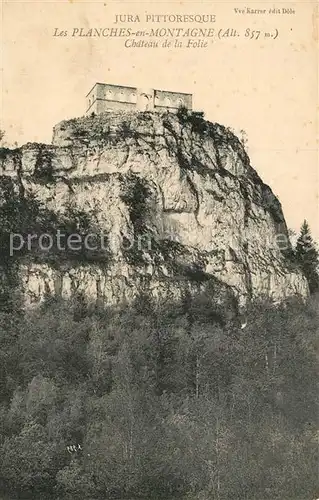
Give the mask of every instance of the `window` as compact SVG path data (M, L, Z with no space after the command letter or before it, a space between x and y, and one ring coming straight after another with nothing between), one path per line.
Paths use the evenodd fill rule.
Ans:
M141 110L144 111L148 111L150 106L150 97L147 95L142 93L140 101L141 106Z

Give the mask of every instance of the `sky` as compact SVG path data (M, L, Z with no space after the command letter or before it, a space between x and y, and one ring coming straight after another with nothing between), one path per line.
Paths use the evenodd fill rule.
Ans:
M297 232L303 220L307 218L315 238L319 239L318 189L318 62L317 55L318 47L316 2L275 3L267 1L262 3L242 2L145 1L116 2L68 0L44 1L23 1L12 0L2 2L1 25L1 128L6 131L6 140L10 143L51 142L53 126L61 120L81 116L85 113L85 96L96 81L132 86L157 88L193 93L193 107L204 112L207 119L246 133L248 153L253 167L279 198L282 204L288 227ZM115 15L139 16L139 21L120 23L117 27L138 29L184 27L214 28L215 33L225 33L228 28L238 31L237 36L213 37L205 48L125 48L123 37L71 37L72 29L82 27L85 33L91 28L115 27ZM191 23L145 23L146 13L157 14L210 14L216 16L216 21L208 25ZM245 37L246 30L261 32L258 38ZM266 9L266 14L247 13L247 9ZM68 36L53 36L56 31L67 31ZM268 12L274 6L278 14ZM235 13L235 8L241 9L245 13ZM273 37L265 37L264 32L271 33Z

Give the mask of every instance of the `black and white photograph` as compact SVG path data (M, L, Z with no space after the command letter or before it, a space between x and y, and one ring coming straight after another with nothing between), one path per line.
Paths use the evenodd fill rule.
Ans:
M319 279L318 130L318 8L317 2L195 2L72 0L1 0L0 227L0 500L319 500L318 357Z

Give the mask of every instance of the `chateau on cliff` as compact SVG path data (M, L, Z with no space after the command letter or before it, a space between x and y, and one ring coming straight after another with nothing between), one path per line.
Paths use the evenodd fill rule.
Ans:
M108 111L126 110L131 111L135 109L142 111L156 111L167 110L172 112L176 111L183 106L190 110L192 109L192 94L152 89L147 89L115 85L103 83L96 83L87 95L86 115L91 115L92 113L99 114Z

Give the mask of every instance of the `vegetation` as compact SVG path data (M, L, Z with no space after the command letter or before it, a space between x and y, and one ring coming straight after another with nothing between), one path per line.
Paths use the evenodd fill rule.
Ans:
M133 265L145 264L144 255L144 249L148 250L152 237L152 228L150 227L149 220L151 206L150 202L151 190L147 181L135 174L131 174L122 180L122 191L121 198L128 208L129 215L133 230L132 240L123 237L123 252L128 262Z
M317 366L315 355L315 339L319 313L312 299L307 305L295 302L276 309L264 304L255 304L248 313L246 329L242 329L232 321L221 326L201 301L187 298L179 304L154 305L147 297L141 297L134 306L119 310L91 308L76 300L66 303L50 299L40 309L22 314L18 310L0 314L0 394L0 490L17 498L38 500L55 499L142 499L225 500L237 498L249 500L264 499L311 499L316 497L317 458L316 429ZM66 447L71 445L77 450L71 453Z
M319 255L312 237L310 229L308 224L305 219L301 227L300 234L297 240L295 250L295 258L297 262L300 266L302 270L308 281L310 293L316 293L319 289Z
M210 123L206 121L204 116L204 112L198 111L189 111L186 107L182 106L177 110L177 116L181 124L182 123L190 123L192 130L192 132L200 134L204 134L210 127Z
M38 199L32 193L22 192L10 178L3 176L0 180L0 193L2 201L0 208L0 241L1 247L0 264L10 265L10 263L32 252L32 259L53 262L69 259L83 263L92 260L108 260L109 254L102 249L95 252L82 245L79 250L72 250L65 242L70 235L77 234L82 240L91 233L97 234L101 232L98 227L97 219L95 210L81 210L71 203L62 211L54 211L49 209ZM38 238L30 238L33 235L42 235L50 235L53 239L54 244L48 253L38 248ZM25 243L21 248L10 255L10 234L20 235ZM56 244L55 237L58 232L64 237L59 248ZM27 245L28 237L31 242L29 246Z
M39 151L35 165L34 180L39 183L47 184L55 182L54 173L54 169L52 164L53 156L54 158L53 152L48 149L42 147Z
M17 148L18 146L17 142L11 143L11 144L6 141L5 139L6 133L4 130L0 129L0 159L2 158L4 153L10 149Z
M0 196L2 202L0 206L0 267L2 275L0 282L0 306L12 310L13 291L19 289L18 265L21 260L27 260L39 263L48 263L52 266L58 268L66 263L77 265L84 265L90 262L98 262L103 265L108 265L110 257L110 251L108 243L108 235L99 229L95 211L84 211L71 204L65 207L64 212L56 212L45 207L33 194L22 191L10 178L3 176L0 180ZM90 235L103 236L103 246L95 241L89 240L90 245L83 244L86 237ZM67 245L68 237L77 236L77 245ZM9 247L14 243L15 250ZM40 234L42 239L40 244Z
M121 198L128 207L130 219L134 229L135 236L142 234L147 230L146 222L145 221L150 211L150 206L148 202L151 192L146 180L132 173L131 175L127 176L123 182L124 186L123 189L124 191Z
M210 307L217 294L192 298L187 294L180 303L154 304L148 296L139 297L135 305L113 308L92 307L81 295L68 302L48 297L39 309L23 311L14 294L5 289L0 296L0 491L17 499L30 500L247 500L303 500L317 497L317 377L316 342L318 311L315 293L318 289L318 257L308 226L304 222L294 255L307 277L313 295L306 305L295 300L275 308L266 303L255 303L247 313L247 325L243 329L234 317L222 318L222 311ZM62 213L54 213L8 178L2 178L0 184L1 203L0 218L1 269L11 288L18 287L16 258L26 257L25 247L9 259L9 233L19 233L24 239L29 234L56 234L58 230L67 236L76 233L82 237L98 230L95 214L82 211L71 205ZM133 174L123 185L122 199L128 207L135 240L151 232L148 219L152 194L149 184ZM56 248L44 257L34 241L32 258L58 265L63 261L88 262L91 258L107 262L108 254L89 254L84 246L78 251L64 250L60 254ZM185 250L178 242L167 241L153 247L168 260L175 255L182 255ZM207 280L203 263L179 269L182 276L199 282ZM201 131L205 123L201 115L179 110L179 118L191 121L194 130ZM41 159L46 169L36 172L44 183L52 181L52 164L50 156ZM133 250L129 246L127 252L133 264L143 261L143 251ZM215 139L221 141L224 133L220 127ZM130 137L130 129L120 131ZM180 161L188 165L180 151ZM85 140L80 129L77 137ZM101 128L100 134L109 133Z

